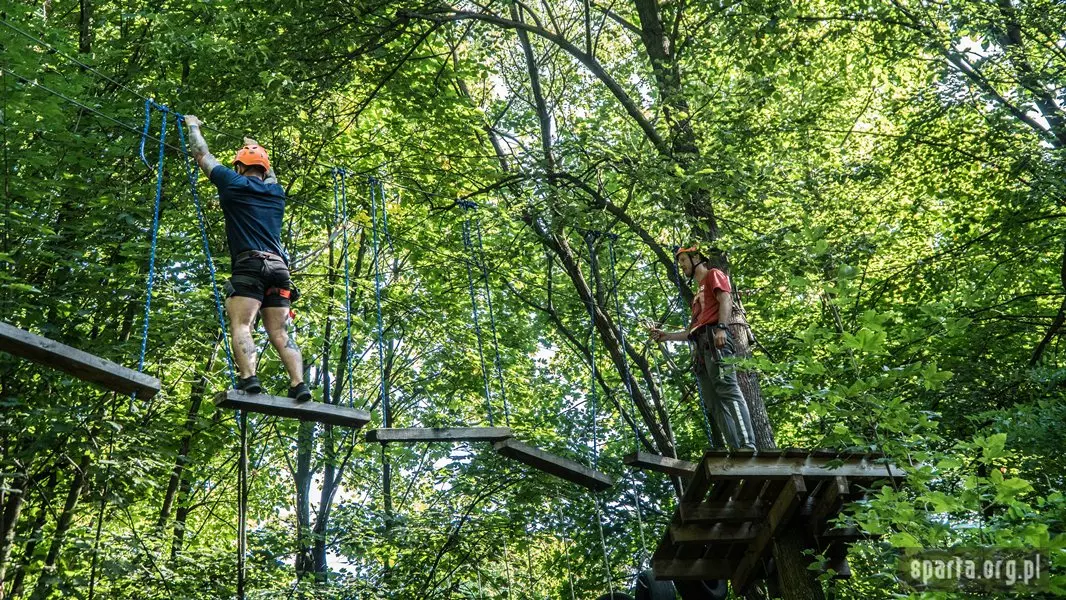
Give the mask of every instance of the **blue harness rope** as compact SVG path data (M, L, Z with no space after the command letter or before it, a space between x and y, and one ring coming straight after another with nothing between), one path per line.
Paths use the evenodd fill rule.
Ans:
M210 249L207 229L202 207L197 189L197 178L195 167L191 164L184 129L184 117L179 114L178 123L178 133L186 171L196 212L207 265L209 270L216 312L223 338L223 344L226 354L228 371L232 386L235 388L237 384L233 358L225 324L222 302L217 283L217 276Z
M164 161L165 139L169 110L164 106L158 105L149 99L145 101L145 122L140 145L140 156L147 166L148 164L143 151L150 126L152 109L156 107L162 114L162 121L156 170L157 174L153 218L151 229L149 268L144 314L144 322L137 371L143 371L147 348L150 320L150 310L155 274L155 263L157 246L162 189L164 170ZM136 397L135 393L131 395L131 400Z

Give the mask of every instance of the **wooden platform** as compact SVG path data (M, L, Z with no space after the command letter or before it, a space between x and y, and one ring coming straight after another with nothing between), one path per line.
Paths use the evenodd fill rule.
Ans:
M847 573L845 557L847 544L861 538L857 529L833 529L826 524L837 516L845 504L862 498L877 482L905 477L903 471L888 463L879 455L789 449L769 451L713 451L706 453L694 473L686 491L653 556L653 568L658 579L687 580L729 579L736 593L743 593L752 581L766 576L763 567L770 555L771 541L784 528L799 528L809 547L827 554L838 572Z
M88 353L17 328L6 323L0 322L0 350L68 373L79 379L96 384L119 393L128 394L136 393L139 399L150 399L160 391L161 385L158 379Z
M623 459L623 463L634 468L661 472L681 477L690 477L697 471L697 463L640 451L626 455Z
M512 432L510 428L502 427L442 427L438 428L380 428L367 431L366 442L392 443L475 442L496 442L512 437Z
M299 402L287 397L280 397L263 394L251 395L239 390L230 390L219 393L215 396L215 405L221 408L242 410L269 415L347 427L360 428L370 422L370 414L366 411L343 406L311 401Z
M494 444L493 448L500 454L545 472L593 490L600 491L610 488L613 484L613 480L606 475L571 460L554 455L513 439L505 439Z

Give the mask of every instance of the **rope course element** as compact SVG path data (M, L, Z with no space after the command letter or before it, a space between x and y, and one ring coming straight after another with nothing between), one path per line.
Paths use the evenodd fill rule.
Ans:
M471 242L471 226L469 212L478 208L475 203L468 201L458 201L458 206L464 210L463 231L463 239L464 247L469 254L469 258L465 261L468 281L468 286L472 310L472 316L483 382L488 419L490 426L494 426L495 422L491 399L492 397L489 378L484 357L483 339L480 321L472 268L472 263L478 261Z
M346 344L345 352L348 381L348 406L354 407L353 387L354 383L352 361L352 325L350 295L349 243L347 231L348 217L346 195L346 180L347 174L344 169L336 168L332 171L333 185L334 207L334 224L338 222L338 210L342 230L345 294ZM338 202L338 188L339 186L340 198Z
M155 276L155 265L160 218L160 211L164 170L164 162L165 140L169 110L164 106L156 104L149 99L144 104L145 121L140 146L140 156L147 166L151 167L145 157L144 152L146 140L151 124L151 116L154 108L162 113L162 120L159 141L158 159L156 169L156 184L153 217L150 233L150 244L149 269L146 286L146 295L140 353L137 370L143 372L149 333L151 301ZM131 396L131 409L136 396L136 391Z
M217 276L211 252L204 214L197 189L197 177L195 166L191 164L184 128L184 117L179 115L177 126L184 164L197 216L198 226L200 232L204 250L206 262L210 276L214 301L218 320L223 339L223 345L227 359L227 368L232 388L236 386L235 366L225 323L221 296L217 282Z
M584 238L589 254L589 264L593 275L594 289L590 289L588 307L590 321L589 350L590 374L590 384L589 388L590 400L589 405L591 414L594 467L598 467L599 461L598 436L598 406L596 352L596 296L600 281L596 264L596 249L595 242L604 232L589 230L584 232ZM603 517L598 496L593 496L592 500L595 510L598 532L604 561L605 577L610 597L614 597L611 563L605 537L603 523Z
M383 184L375 178L369 178L373 239L373 251L372 256L375 281L375 299L377 326L377 342L379 374L380 394L384 426L388 428L392 423L388 390L386 384L384 356L384 344L383 321L381 302L382 279L381 275L380 256L381 248L379 240L378 209L378 200L381 200L382 228L387 229L387 220Z

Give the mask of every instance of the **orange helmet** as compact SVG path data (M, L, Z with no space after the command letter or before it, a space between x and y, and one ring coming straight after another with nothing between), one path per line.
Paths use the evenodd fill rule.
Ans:
M700 253L699 247L694 245L690 247L678 247L675 251L674 255L677 259L681 254L696 253Z
M246 166L260 166L265 170L270 170L270 164L268 156L266 152L261 146L255 145L246 145L238 151L234 160L234 164L240 163Z

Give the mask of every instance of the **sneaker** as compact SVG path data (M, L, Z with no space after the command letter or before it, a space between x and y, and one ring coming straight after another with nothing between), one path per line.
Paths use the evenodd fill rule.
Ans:
M306 383L301 383L293 387L290 387L288 391L288 397L300 402L305 402L311 399L312 397L311 393Z
M257 377L254 375L247 378L240 378L235 389L243 391L249 394L260 394L262 391L262 387Z

